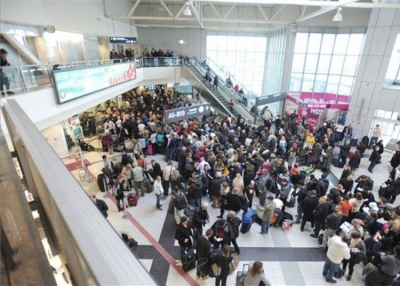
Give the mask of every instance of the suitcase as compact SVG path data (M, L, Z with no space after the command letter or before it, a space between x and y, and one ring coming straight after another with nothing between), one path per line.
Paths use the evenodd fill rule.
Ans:
M149 144L149 145L146 150L146 155L153 155L153 148L152 144Z
M332 165L335 167L339 167L340 163L340 156L338 155L334 155L332 159Z
M240 232L243 234L249 232L250 228L251 230L252 223L242 223L240 228Z
M289 203L286 204L287 207L291 208L295 206L295 198L296 197L292 196Z
M236 286L244 286L244 281L246 277L249 270L249 264L243 264L243 266L242 270L237 272L236 279ZM246 267L247 265L247 269L246 271Z
M194 251L192 248L187 251L183 251L181 254L182 267L185 272L187 272L195 268L196 268L196 258L194 252Z
M99 188L101 192L105 192L106 190L106 186L105 175L103 174L99 174L97 177L97 183Z
M136 206L138 201L138 198L136 192L132 193L129 193L127 197L128 205L131 206Z
M282 221L289 220L293 221L293 216L289 213L285 212L283 213L283 217Z
M356 147L358 143L358 138L356 137L354 138L352 138L351 141L351 145L352 147Z

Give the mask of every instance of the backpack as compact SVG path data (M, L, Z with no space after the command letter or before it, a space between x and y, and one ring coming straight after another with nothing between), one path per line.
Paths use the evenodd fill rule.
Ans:
M186 202L184 194L181 193L180 195L176 197L175 206L178 210L181 210L185 208L186 206Z
M162 134L157 134L156 139L157 143L164 143L164 135Z

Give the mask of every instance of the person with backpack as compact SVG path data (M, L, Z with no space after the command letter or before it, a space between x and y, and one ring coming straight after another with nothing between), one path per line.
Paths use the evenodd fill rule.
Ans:
M175 190L174 197L175 197L174 204L174 210L176 223L179 224L181 218L184 217L184 211L188 204L185 194L184 194L179 188Z
M236 240L239 236L239 229L241 222L241 221L237 216L236 212L232 211L230 211L228 215L227 221L231 224L234 236L231 238L231 242L235 249L235 251L239 256L240 254L240 250Z
M208 279L209 277L208 272L209 274L209 266L210 268L209 262L211 250L211 243L209 240L213 235L213 231L212 229L208 229L205 234L204 236L201 236L196 240L197 258L198 261L196 274L198 279L202 278L203 279Z
M230 245L231 240L234 236L232 226L228 221L222 218L223 219L218 219L211 227L214 233L214 240L213 238L214 244L214 249L218 249L220 245L224 246L225 245Z
M204 202L203 202L200 207L196 208L193 213L193 219L192 217L193 226L195 227L196 231L195 236L197 236L197 237L202 235L203 228L206 224L210 222L210 218L208 212L208 203Z

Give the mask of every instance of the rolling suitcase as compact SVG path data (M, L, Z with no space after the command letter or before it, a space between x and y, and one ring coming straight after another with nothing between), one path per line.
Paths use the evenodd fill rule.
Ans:
M151 144L150 143L146 150L146 155L153 155L153 145Z
M136 192L132 192L134 193L129 193L127 197L128 205L131 206L136 206L138 201L138 198Z
M106 190L106 186L105 175L103 174L99 174L97 177L97 183L99 188L101 192L105 192Z
M340 163L340 156L338 155L334 155L332 159L332 165L335 167L339 167Z
M196 258L194 252L194 251L191 247L191 249L182 252L181 255L182 267L185 272L187 272L195 268L196 268Z
M252 223L242 223L240 228L240 232L243 234L249 232L250 228L251 230Z

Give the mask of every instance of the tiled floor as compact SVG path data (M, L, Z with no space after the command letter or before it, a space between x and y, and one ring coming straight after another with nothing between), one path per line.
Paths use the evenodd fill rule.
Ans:
M295 225L288 231L272 228L268 235L259 235L260 227L255 222L248 233L240 235L237 241L241 250L239 269L241 269L243 264L257 260L263 261L266 275L273 285L327 285L321 274L325 257L325 253L318 247L317 240L309 236L312 230L308 223L304 232L300 232L299 225ZM178 272L160 253L147 237L130 221L122 218L123 213L118 213L116 206L110 198L104 198L110 209L108 219L117 231L127 232L138 241L139 245L134 252L147 270L148 269L159 285L215 285L215 279L211 278L207 280L196 280L195 270L188 271L188 275L194 279L192 283L188 283L187 277L182 272ZM155 206L155 195L151 193L140 199L137 207L129 207L128 211L139 224L144 227L151 237L179 263L179 248L174 238L176 225L172 214L167 213L168 199L162 202L164 206L164 211L158 211ZM367 155L362 161L360 170L356 172L356 177L362 174L370 175L375 182L374 189L377 198L377 191L382 182L387 179L390 166L387 162L377 166L372 175L366 171L369 163ZM120 160L117 153L111 155L101 152L91 152L84 154L84 158L93 164L89 167L90 174L97 175L103 166L102 162L94 163L101 160L101 155L115 156L114 161ZM99 198L103 198L104 193L99 192L95 179L91 182L79 180L79 170L71 172L82 185L88 194L96 194ZM352 281L348 282L343 278L339 279L337 285L365 285L361 276L361 265L356 265ZM329 177L332 186L338 182L342 170L332 167L332 172ZM212 223L216 220L219 210L210 207L209 211ZM164 167L166 163L161 155L148 157L148 163L153 157ZM228 277L228 285L235 285L236 272ZM67 164L76 162L80 158L70 158L62 161ZM391 159L391 154L385 153L382 161L386 162ZM287 208L287 211L295 215L296 208ZM315 174L318 179L322 173L316 170Z

